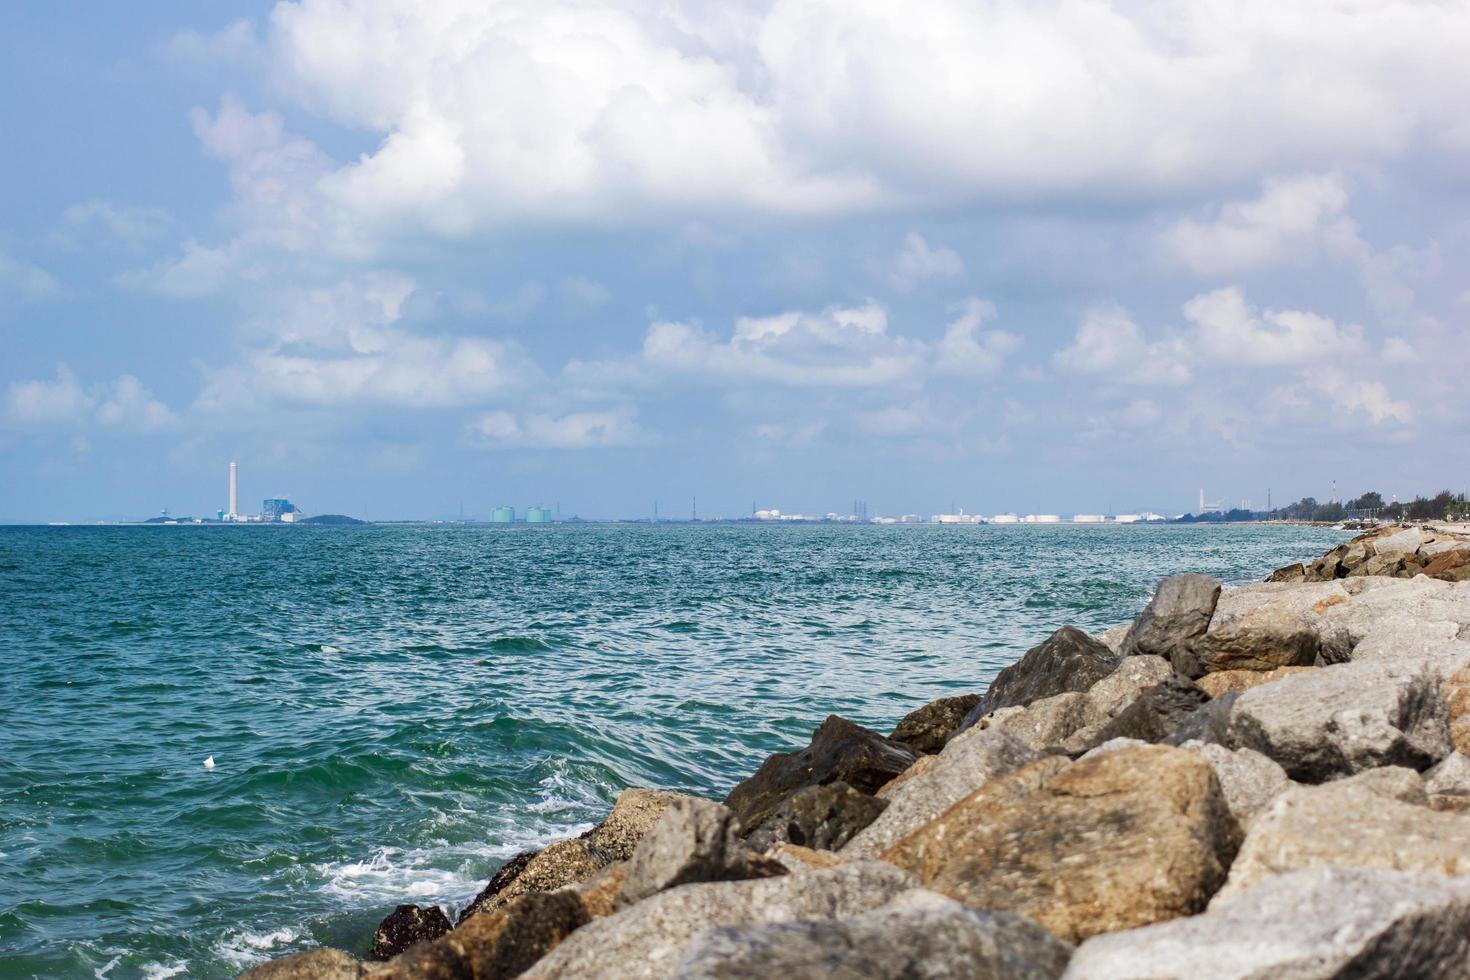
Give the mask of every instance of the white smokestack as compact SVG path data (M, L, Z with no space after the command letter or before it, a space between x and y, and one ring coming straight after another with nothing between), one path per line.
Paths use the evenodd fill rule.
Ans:
M233 516L237 515L237 464L234 460L229 463L229 514Z

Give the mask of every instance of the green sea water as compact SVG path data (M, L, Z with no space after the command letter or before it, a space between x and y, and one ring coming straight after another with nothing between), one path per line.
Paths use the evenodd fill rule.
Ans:
M363 953L378 920L401 900L460 907L508 856L590 827L622 788L642 784L719 797L770 753L799 744L833 711L885 732L907 711L937 696L982 690L996 671L1063 623L1096 631L1132 617L1161 576L1189 569L1240 583L1325 550L1347 534L1307 527L669 526L0 528L0 977L226 977L268 957L324 943Z

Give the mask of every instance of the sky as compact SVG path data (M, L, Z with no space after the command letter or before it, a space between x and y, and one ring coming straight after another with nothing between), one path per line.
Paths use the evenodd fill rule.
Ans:
M1194 0L1190 2L782 0L697 3L686 0L303 0L126 4L17 0L0 7L0 522L212 515L226 504L227 461L239 460L242 511L264 496L288 496L305 511L386 518L484 517L495 504L552 506L587 517L663 515L742 516L760 508L845 513L860 499L871 513L1190 511L1200 491L1231 506L1377 490L1405 497L1470 483L1470 4L1432 0Z

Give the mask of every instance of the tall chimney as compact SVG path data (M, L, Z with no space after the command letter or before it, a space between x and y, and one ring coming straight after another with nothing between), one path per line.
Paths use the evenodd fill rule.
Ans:
M229 515L233 517L238 514L237 505L237 463L232 460L229 464Z

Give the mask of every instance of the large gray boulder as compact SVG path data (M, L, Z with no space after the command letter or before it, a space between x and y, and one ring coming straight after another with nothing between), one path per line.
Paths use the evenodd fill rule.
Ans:
M707 929L853 917L880 907L917 885L913 877L883 862L861 860L827 870L817 870L775 878L731 882L685 885L656 895L605 918L597 919L575 931L535 965L533 976L540 980L652 980L673 976L681 958L695 937Z
M1174 648L1171 652L1171 661L1177 671L1195 679L1209 672L1236 670L1270 671L1277 668L1311 666L1317 663L1321 652L1320 634L1312 617L1284 602L1271 602L1256 608L1227 624Z
M1092 735L1079 735L1063 746L1074 755L1110 740L1120 738L1136 739L1148 743L1162 742L1177 731L1186 719L1209 701L1209 696L1185 676L1175 674L1145 689L1130 703Z
M810 744L797 752L775 754L767 758L757 772L736 786L724 801L746 830L753 830L767 820L785 800L801 789L841 781L861 792L871 794L914 764L918 757L912 749L838 716L831 714L816 731Z
M1294 780L1314 783L1378 766L1403 765L1422 771L1451 752L1447 709L1439 689L1442 679L1468 662L1466 656L1393 659L1381 658L1334 665L1298 674L1245 691L1236 698L1228 721L1228 743L1256 750L1278 762Z
M1196 753L1209 762L1215 772L1228 807L1241 829L1248 829L1253 821L1274 799L1294 785L1281 766L1263 755L1250 749L1231 750L1216 744L1191 739L1179 747Z
M1221 590L1220 582L1207 576L1191 573L1168 577L1161 582L1150 602L1134 621L1119 650L1124 656L1147 655L1169 658L1173 650L1205 633L1214 614Z
M1154 656L1135 656L1122 659L1113 671L1085 692L1069 692L1034 702L1028 706L1003 708L980 719L975 728L1002 727L1016 735L1033 748L1042 749L1060 746L1072 737L1080 745L1091 745L1100 731L1117 715L1136 700L1143 691L1173 676L1174 672L1168 661Z
M968 727L984 715L1002 708L1028 705L1035 701L1068 692L1084 692L1115 669L1120 658L1106 645L1074 627L1064 626L998 674L981 701L967 716L962 727Z
M888 807L841 850L844 857L874 857L916 830L992 779L1005 775L1039 758L1037 751L1003 726L981 730L977 728L961 733L919 774L901 783L887 794Z
M1411 769L1388 767L1324 785L1293 788L1277 797L1253 822L1230 870L1229 878L1213 902L1229 902L1266 878L1305 868L1325 865L1386 868L1454 875L1470 875L1470 816L1431 810L1421 780Z
M1457 750L1423 774L1423 784L1431 807L1437 810L1445 810L1457 812L1470 812L1470 758Z
M740 880L785 873L785 868L775 861L766 861L746 848L734 813L724 805L701 799L689 798L675 801L666 809L658 823L640 840L629 863L617 902L619 907L639 901L658 892L688 883Z
M845 918L714 929L701 933L690 946L676 972L680 980L926 980L1051 980L1061 975L1073 950L1035 923L1020 916L977 911L929 891L916 889L873 911Z
M1294 980L1327 980L1331 978L1407 977L1470 978L1470 882L1435 875L1372 869L1322 867L1273 878L1202 915L1092 938L1079 947L1064 976L1070 980Z

